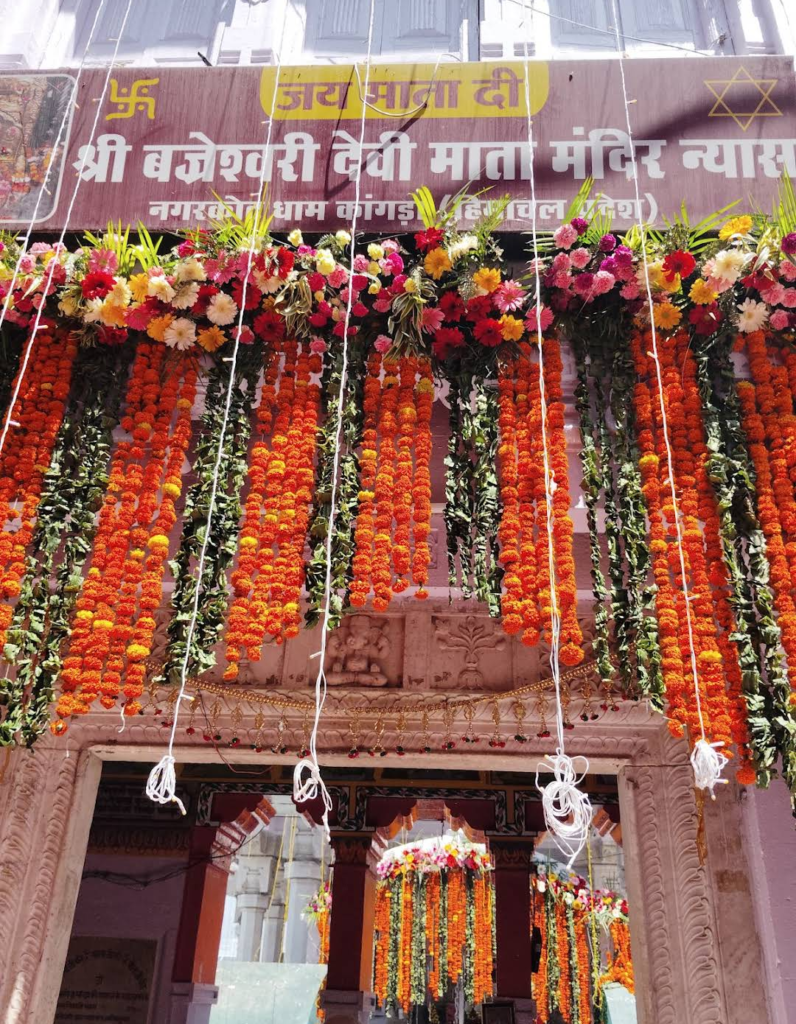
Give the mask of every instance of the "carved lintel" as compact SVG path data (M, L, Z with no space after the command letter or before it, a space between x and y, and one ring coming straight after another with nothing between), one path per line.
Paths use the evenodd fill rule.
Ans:
M487 652L503 650L506 644L506 637L499 624L490 618L469 615L462 617L433 617L436 642L441 649L455 653L463 657L465 665L458 675L457 686L468 689L484 689L485 679L480 667L480 658Z
M518 841L496 840L490 837L489 848L493 857L496 871L506 871L504 870L530 872L534 847L532 841Z

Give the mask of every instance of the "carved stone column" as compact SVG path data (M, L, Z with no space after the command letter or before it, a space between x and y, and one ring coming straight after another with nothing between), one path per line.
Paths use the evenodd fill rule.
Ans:
M322 1004L326 1011L328 1024L367 1024L375 1004L374 997L370 991L373 965L373 927L376 879L371 869L373 859L371 838L332 837L335 855L329 940L330 944L327 986L322 995Z
M4 1024L53 1021L70 936L73 915L81 880L89 832L102 764L90 751L67 755L63 746L50 748L45 736L34 751L12 750L3 770L0 823L0 1012Z
M495 866L496 940L497 950L496 973L497 997L514 1001L516 1024L532 1024L535 1017L531 986L531 923L530 874L533 847L530 841L490 841L490 849L493 853Z

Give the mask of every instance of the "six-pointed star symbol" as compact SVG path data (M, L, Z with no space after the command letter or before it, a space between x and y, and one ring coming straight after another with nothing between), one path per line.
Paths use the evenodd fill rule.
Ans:
M717 99L708 115L710 117L731 117L744 132L756 117L782 116L782 112L771 98L771 94L779 79L755 79L742 65L735 72L731 78L723 80L706 80L705 84Z

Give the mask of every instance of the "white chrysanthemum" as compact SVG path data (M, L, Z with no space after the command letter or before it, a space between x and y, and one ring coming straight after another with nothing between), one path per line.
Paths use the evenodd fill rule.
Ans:
M106 298L114 305L124 307L130 303L131 299L131 291L127 282L123 279L117 279L115 285Z
M256 285L259 290L265 293L272 294L279 290L281 283L279 277L260 270L255 270L253 274L254 280Z
M177 290L172 302L173 307L179 309L187 309L192 307L198 299L199 293L199 285L197 281L193 281L184 284Z
M327 276L333 272L336 266L334 258L330 250L322 248L317 250L316 257L316 266L318 271Z
M297 247L303 243L303 237L302 233L300 229L293 229L288 235L288 242L292 245Z
M223 292L219 292L211 298L206 315L209 320L218 326L225 326L231 324L237 315L238 311L238 307L234 300L230 296Z
M147 290L148 295L156 298L164 302L170 302L176 293L164 275L157 275L150 278L148 283Z
M467 234L462 236L450 245L448 252L449 258L454 262L470 251L477 249L478 245L478 240L476 236L471 234Z
M178 264L175 271L175 277L178 282L201 282L206 280L206 273L200 261L194 258L189 258Z
M98 322L101 318L101 311L104 299L97 297L86 301L83 314L83 319L88 323Z
M747 333L759 330L763 327L768 318L769 312L768 306L763 302L759 302L752 299L747 299L737 306L739 312L738 329L742 332Z
M73 296L69 295L65 295L58 304L58 309L66 316L71 317L75 315L77 311L77 304Z
M193 321L185 317L181 317L173 320L164 333L164 341L167 346L183 351L189 349L195 344L196 336L196 328Z
M340 230L335 233L335 238L340 245L344 246L348 245L351 241L351 236L349 232L345 230Z
M740 251L733 249L727 249L717 253L713 260L713 276L733 283L738 280L743 270L746 260L746 256Z

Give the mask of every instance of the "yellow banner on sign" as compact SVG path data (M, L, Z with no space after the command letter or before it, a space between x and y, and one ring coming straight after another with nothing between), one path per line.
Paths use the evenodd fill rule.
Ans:
M498 118L526 116L525 62L500 63L393 64L372 66L367 92L367 119L408 117L416 114L429 118ZM316 66L282 67L275 107L275 117L279 120L352 120L361 118L365 75L364 66ZM536 113L545 105L549 91L549 69L545 62L530 62L528 66L531 113ZM263 110L270 116L276 80L276 68L265 68L261 75L260 97Z

